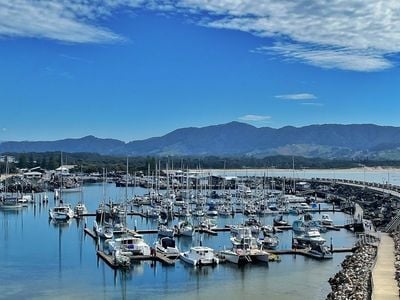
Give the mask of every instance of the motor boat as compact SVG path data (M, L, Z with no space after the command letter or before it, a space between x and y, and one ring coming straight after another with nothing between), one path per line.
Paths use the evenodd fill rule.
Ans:
M177 247L176 246L175 240L169 237L164 237L160 239L155 243L155 247L156 251L169 258L170 258L174 259L179 257L180 253Z
M219 263L219 259L215 254L213 249L208 247L200 246L194 246L196 247L191 247L189 251L184 252L180 254L180 259L185 262L194 266L198 266L198 267L206 265L215 265Z

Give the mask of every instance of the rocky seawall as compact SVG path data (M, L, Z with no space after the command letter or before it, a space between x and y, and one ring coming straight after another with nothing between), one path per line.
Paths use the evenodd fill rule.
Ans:
M377 253L377 249L375 246L363 245L356 250L352 255L346 257L342 264L341 263L342 268L335 276L329 279L332 291L328 295L326 299L329 300L343 300L354 299L358 300L365 299L370 299L371 295L371 274L373 266L374 265Z

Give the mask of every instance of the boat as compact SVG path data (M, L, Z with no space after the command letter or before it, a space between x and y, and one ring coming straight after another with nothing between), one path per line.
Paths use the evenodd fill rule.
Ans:
M151 253L150 246L145 242L142 235L137 234L132 236L130 235L113 239L105 240L105 244L108 249L109 253L113 253L113 251L120 251L121 255L132 256L138 255L149 256Z
M50 209L49 210L49 218L57 220L65 220L72 219L74 216L74 212L70 206L69 204L60 204Z
M178 235L183 236L189 237L193 237L194 232L194 228L192 224L190 222L186 220L187 221L182 221L178 223L178 227L177 231Z
M177 247L176 246L175 240L169 237L164 237L160 239L155 243L155 247L156 251L169 258L170 258L174 259L179 257L180 253Z
M333 225L333 221L328 214L322 214L321 218L320 222L321 220L322 225L328 226L332 226Z
M215 220L210 218L206 218L201 222L200 226L205 229L212 230L216 228L217 228L217 224Z
M272 236L266 235L264 237L260 237L257 241L258 246L263 249L276 249L276 248L279 244L279 240L276 236Z
M252 237L251 229L248 227L239 227L235 230L230 232L234 235L230 238L232 244L232 248L227 250L225 249L220 252L221 257L223 257L228 261L232 263L239 264L244 264L252 262L254 258L255 260L268 263L269 259L269 253L258 247L256 238Z
M326 240L325 239L321 237L319 230L315 228L309 228L302 234L295 237L298 242L298 243L302 244L311 245L320 245L324 244Z
M93 229L97 236L104 239L111 239L113 236L113 232L112 225L104 222L103 224L99 224L95 219Z
M333 258L333 255L329 248L325 245L317 244L319 245L312 245L308 253L309 254L316 258L323 259L329 259Z
M167 237L171 237L171 238L175 236L175 229L170 228L162 224L158 226L158 235L160 236Z
M88 211L84 203L80 202L78 202L76 206L74 208L74 212L76 216L80 216L84 215L88 213Z
M0 209L9 210L18 209L22 208L22 204L18 202L18 198L15 196L5 196L1 198L0 199Z
M202 246L194 246L196 247L191 247L190 250L182 253L180 253L180 259L186 263L190 264L196 267L199 267L207 265L215 265L219 263L219 259L215 254L213 249L208 247Z
M283 215L280 215L276 216L273 220L274 226L286 226L288 225L288 221L283 218Z
M118 250L117 250L112 253L114 264L118 266L118 267L125 268L129 268L131 264L131 261L129 257L123 254Z
M312 216L309 214L305 214L298 219L293 222L292 227L293 231L298 234L304 233L307 229L308 228L308 224L312 221Z

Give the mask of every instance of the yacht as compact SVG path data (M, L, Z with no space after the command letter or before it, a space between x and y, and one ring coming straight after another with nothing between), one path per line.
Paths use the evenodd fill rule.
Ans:
M150 247L144 240L142 235L137 234L132 236L127 236L116 238L112 240L106 240L105 244L108 248L109 252L112 253L117 250L123 255L129 256L140 255L148 256L151 254Z
M59 205L54 207L50 209L49 210L49 218L57 220L65 220L72 219L74 216L74 212L70 206L69 204L61 204Z
M213 249L208 247L200 246L194 246L196 247L191 247L189 251L181 253L180 254L180 259L185 262L194 266L198 266L198 267L206 265L215 265L219 263L219 259L215 254Z
M169 258L170 258L174 259L179 257L180 253L177 247L176 246L175 240L169 237L164 237L160 239L155 243L155 248L157 252L158 252Z
M319 230L315 228L309 228L302 234L295 237L297 241L301 244L305 244L310 245L308 244L315 245L320 245L324 244L326 240L325 239L321 237Z

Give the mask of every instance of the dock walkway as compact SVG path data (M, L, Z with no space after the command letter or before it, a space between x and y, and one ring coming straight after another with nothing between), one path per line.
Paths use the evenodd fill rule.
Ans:
M395 269L394 264L395 260L394 249L394 242L392 238L386 233L381 233L381 241L378 247L378 251L377 258L375 265L372 272L372 300L390 300L399 299L399 291L395 277Z

